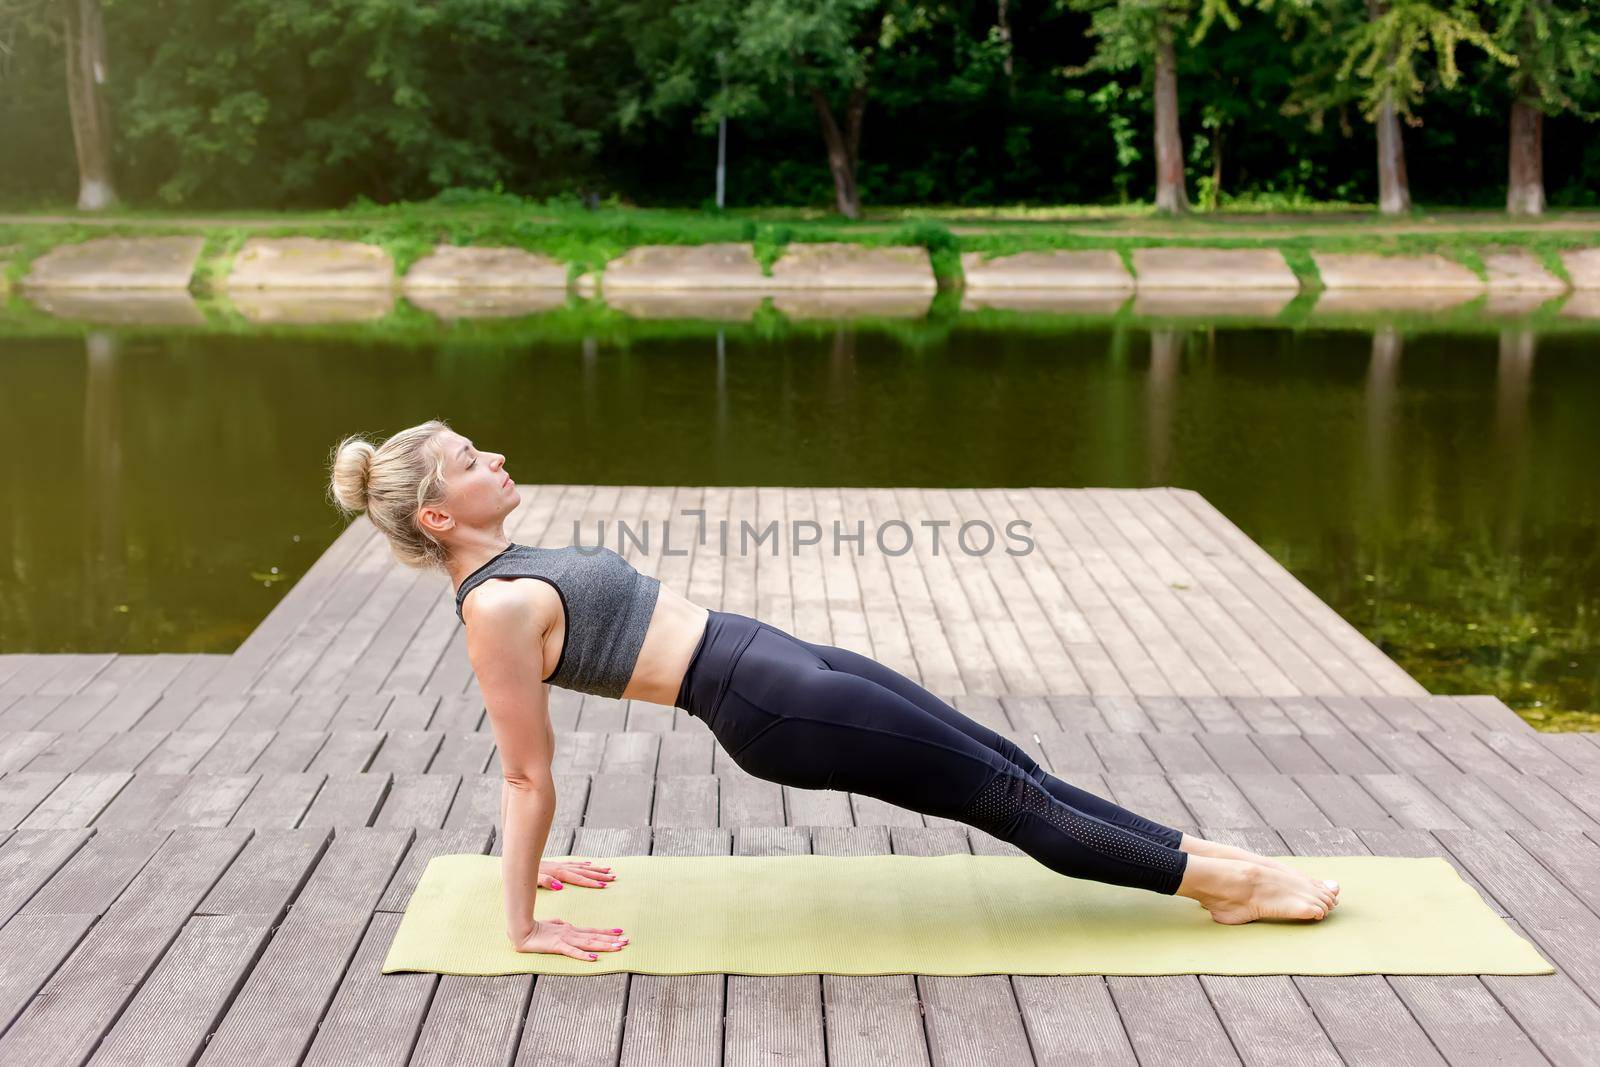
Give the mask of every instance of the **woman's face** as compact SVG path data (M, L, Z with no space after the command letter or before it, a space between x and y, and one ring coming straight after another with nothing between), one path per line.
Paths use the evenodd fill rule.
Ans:
M458 526L495 528L520 502L520 493L504 468L505 456L477 449L469 438L448 430L441 431L439 442L445 457L446 496L443 507L455 520Z

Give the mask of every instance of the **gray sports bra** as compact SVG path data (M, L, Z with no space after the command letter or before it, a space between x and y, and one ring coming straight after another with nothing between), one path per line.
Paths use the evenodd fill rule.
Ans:
M602 546L547 548L513 544L464 578L456 594L456 614L461 621L464 597L476 586L492 578L530 577L545 580L557 590L565 617L565 634L556 669L544 681L564 689L620 698L632 674L660 590L659 579L638 571L618 553Z

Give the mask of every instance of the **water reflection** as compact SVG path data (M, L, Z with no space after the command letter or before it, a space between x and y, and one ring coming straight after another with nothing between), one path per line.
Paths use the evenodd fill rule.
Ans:
M787 320L758 305L750 322L646 319L561 307L532 318L462 320L442 330L436 317L314 329L103 325L47 328L31 317L0 320L0 395L6 398L0 441L15 460L0 475L7 520L0 526L0 651L232 651L334 538L341 524L322 496L327 448L348 431L384 432L439 414L505 453L519 481L633 484L988 486L1176 484L1197 489L1434 692L1494 692L1527 711L1594 709L1600 688L1600 492L1586 462L1600 448L1598 336L1564 316L1477 323L1399 319L1346 326L1193 317L1130 318L1124 293L1112 318L977 310L939 317Z

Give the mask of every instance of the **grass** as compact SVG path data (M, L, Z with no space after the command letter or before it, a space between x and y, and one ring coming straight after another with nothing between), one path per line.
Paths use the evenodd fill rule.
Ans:
M812 208L759 208L710 211L633 207L611 202L591 211L574 199L527 200L506 194L451 191L429 201L383 205L361 202L339 210L302 212L183 212L124 207L58 222L60 212L38 209L0 221L0 248L11 246L3 277L13 286L25 276L32 260L55 246L97 237L203 232L207 238L192 290L208 294L246 240L253 236L310 236L360 241L384 248L401 274L439 243L518 247L566 262L572 275L603 269L606 262L636 245L749 242L765 271L792 242L844 241L867 245L913 244L927 247L941 288L960 288L962 252L992 255L1056 249L1112 249L1125 259L1139 247L1188 246L1279 249L1306 288L1320 288L1312 252L1438 253L1483 275L1482 253L1492 248L1525 249L1565 281L1560 251L1600 244L1600 215L1555 211L1537 220L1514 220L1499 212L1446 209L1417 210L1399 218L1380 215L1362 204L1242 201L1174 220L1157 215L1149 205L1097 206L1074 205L985 208L921 206L872 208L861 222Z

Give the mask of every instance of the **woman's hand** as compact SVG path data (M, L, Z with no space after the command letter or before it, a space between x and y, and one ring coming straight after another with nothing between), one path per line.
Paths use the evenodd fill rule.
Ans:
M532 931L521 938L512 938L518 952L562 954L578 959L595 960L599 951L616 951L627 944L629 940L620 929L580 927L559 919L541 920L534 919Z
M559 890L565 883L591 887L602 887L615 877L610 867L599 867L589 861L540 861L537 884L540 889Z

